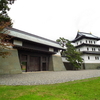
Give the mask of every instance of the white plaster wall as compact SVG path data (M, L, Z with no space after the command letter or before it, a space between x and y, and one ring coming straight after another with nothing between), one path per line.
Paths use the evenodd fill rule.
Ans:
M23 46L22 45L22 41L14 40L13 43L15 45Z
M76 47L78 42L78 46L79 45L83 43L86 43L87 40L87 44L96 44L97 42L97 40L91 39L83 39L81 40L80 40L76 42L75 41L75 45ZM81 41L81 42L80 43L80 41ZM89 43L89 41L90 41L90 42ZM91 41L92 41L92 42L91 43Z
M55 54L53 55L60 56L61 56L60 50L57 50L59 51Z
M85 43L85 39L81 39L83 40L80 40L76 42L75 41L75 46L79 45L83 43ZM77 45L77 43L78 43L78 44Z
M49 48L49 51L54 52L54 49L53 48Z
M100 63L100 55L93 55L85 54L81 56L84 60L84 63ZM99 57L99 60L96 60L95 57ZM91 59L88 59L88 55L90 58Z
M83 46L79 48L81 52L82 51L87 51L87 48L84 46Z
M66 60L66 57L62 57L62 61L65 62L70 62Z
M81 56L84 60L83 63L100 63L100 56L98 55L88 55L85 54ZM62 57L62 61L65 62L70 62L66 60L66 57ZM95 57L99 57L99 60L95 60ZM88 60L88 56L91 58L89 59Z
M80 48L80 51L99 51L100 49L100 47L96 47L90 46L92 47L88 46L84 46L77 48L77 50L78 52ZM92 48L95 48L95 50L92 50ZM89 48L88 50L86 49Z

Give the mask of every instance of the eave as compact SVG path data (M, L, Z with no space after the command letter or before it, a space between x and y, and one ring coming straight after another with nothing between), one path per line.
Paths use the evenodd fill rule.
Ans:
M83 43L74 47L76 48L84 46L89 46L100 47L100 45L96 44L89 44Z
M16 45L12 47L16 49L17 48L19 50L24 50L25 52L25 50L30 52L31 51L41 52L49 54L56 54L56 52L54 52L43 50L30 48L22 46L18 46Z
M23 42L27 42L35 44L33 43L38 44L48 47L55 48L59 50L65 50L65 49L61 47L62 48L59 47L51 46L44 44L31 41L27 40L21 38L13 37L13 40L18 40ZM59 45L59 44L58 43L58 45Z
M47 46L59 49L60 50L64 50L64 48L63 48L55 41L50 40L36 35L26 32L13 28L7 28L7 30L10 30L9 35L17 39L19 39L23 41L29 41L35 43L36 43Z
M100 52L92 51L83 51L82 54L89 54L96 55L100 55Z
M93 37L95 38L91 37L87 37L83 35L84 36L80 36L71 41L71 42L75 43L75 42L80 40L83 39L93 39L98 41L99 39L100 41L100 38L97 38Z

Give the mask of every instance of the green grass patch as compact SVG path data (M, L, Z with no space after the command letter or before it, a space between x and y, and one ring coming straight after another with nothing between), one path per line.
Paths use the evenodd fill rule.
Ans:
M6 86L0 85L0 100L100 100L100 77L95 77L97 78L92 78L80 80L74 81L63 83L48 85L40 85L24 86Z

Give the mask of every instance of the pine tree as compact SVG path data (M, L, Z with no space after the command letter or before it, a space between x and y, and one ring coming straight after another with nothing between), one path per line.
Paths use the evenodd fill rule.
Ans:
M76 49L71 43L68 39L62 38L60 36L60 38L56 40L62 47L66 48L66 50L61 52L62 57L63 55L66 56L67 61L69 61L72 65L74 68L75 69L81 68L80 67L81 63L82 65L83 59L81 57L81 53L77 51L76 50Z
M83 60L81 57L81 53L75 50L77 49L72 45L70 41L69 40L66 44L66 48L67 46L65 53L67 60L71 63L74 68L75 69L76 69L80 68L81 64L82 64Z
M62 37L61 37L55 41L57 42L64 48L66 48L66 44L68 41L68 40ZM66 51L63 50L60 52L63 57L65 54L64 52Z

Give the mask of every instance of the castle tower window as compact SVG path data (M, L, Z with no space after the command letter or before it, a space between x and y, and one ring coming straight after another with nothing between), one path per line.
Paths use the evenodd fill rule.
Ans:
M88 60L90 60L90 56L88 56Z
M87 48L87 51L89 51L89 48Z
M94 43L95 45L95 40Z
M87 39L86 42L87 44Z
M98 51L100 51L100 48L98 48Z
M95 48L92 48L92 51L95 51Z
M99 60L99 56L98 58L96 55L95 60Z

